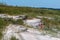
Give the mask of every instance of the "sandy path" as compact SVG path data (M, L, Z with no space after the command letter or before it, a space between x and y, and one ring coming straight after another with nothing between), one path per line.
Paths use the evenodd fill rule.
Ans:
M60 40L60 38L55 38L48 35L41 35L41 32L37 31L39 30L29 28L28 30L24 32L20 32L20 28L21 29L20 27L19 29L20 25L13 25L11 24L6 28L3 39L1 40L10 40L11 37L14 36L18 39L21 40Z
M28 32L20 33L23 38L23 39L28 40L60 40L59 38L55 38L48 35L40 35L42 34L38 32L40 31L34 30L28 30Z

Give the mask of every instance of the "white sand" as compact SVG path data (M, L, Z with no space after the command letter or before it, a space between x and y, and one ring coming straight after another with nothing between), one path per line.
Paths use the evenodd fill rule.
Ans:
M26 31L25 32L21 32L22 30L20 27L20 25L13 25L11 24L6 28L5 33L3 39L6 40L10 40L11 37L14 36L18 39L21 40L60 40L60 38L51 37L50 35L41 35L41 32L37 31L39 30L34 29L30 29L30 28ZM25 31L25 28L24 29ZM20 33L17 33L18 32Z

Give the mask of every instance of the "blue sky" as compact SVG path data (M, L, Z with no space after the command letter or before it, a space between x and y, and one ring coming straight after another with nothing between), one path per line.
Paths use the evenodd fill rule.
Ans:
M60 8L60 0L0 0L0 2L5 2L9 5L15 5L13 6L17 5L19 6L23 6L36 7L40 7L53 8Z

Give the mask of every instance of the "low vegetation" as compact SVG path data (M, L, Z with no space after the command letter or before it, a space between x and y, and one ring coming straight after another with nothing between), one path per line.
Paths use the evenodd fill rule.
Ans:
M9 14L9 15L20 15L20 14L27 14L28 15L28 17L36 17L36 16L47 16L48 17L56 18L54 20L48 20L48 19L42 21L45 21L45 24L46 26L50 26L51 25L52 26L53 25L53 26L55 25L58 26L57 28L59 28L59 26L58 25L60 24L60 10L59 9L52 9L52 8L34 8L35 7L31 8L31 7L18 7L18 6L7 6L7 5L0 5L0 15L2 12L3 14ZM17 21L17 23L19 24L19 23L23 24L21 22L23 22L19 20ZM48 20L46 23L46 20ZM14 21L12 21L14 23ZM18 22L18 21L20 21L20 22ZM46 24L47 24L47 25ZM48 27L47 28L48 28Z
M13 6L1 5L0 6L0 14L4 14L15 15L27 14L29 18L30 17L33 17L31 18L38 16L45 16L55 18L50 20L49 19L43 18L42 20L44 24L45 27L44 30L52 30L53 32L53 29L58 29L60 32L60 10L58 9L46 8L36 8L32 7L34 8L28 7L23 7ZM15 20L8 19L10 20L5 19L1 19L0 17L0 37L1 39L3 29L4 29L6 28L4 27L10 23L23 25L23 21L21 20L13 21ZM11 40L15 40L14 36Z
M12 38L9 40L18 40L14 37L10 37Z
M1 17L0 20L0 40L3 35L2 32L6 27L9 23L3 19Z

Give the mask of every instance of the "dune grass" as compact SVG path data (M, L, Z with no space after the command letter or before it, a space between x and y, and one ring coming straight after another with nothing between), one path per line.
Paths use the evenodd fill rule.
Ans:
M12 38L9 40L18 40L14 37L10 37Z
M0 18L0 40L1 40L2 36L3 36L2 32L4 31L6 27L9 23L10 22L3 20L5 19Z
M28 17L33 17L31 18L38 16L42 16L53 17L55 19L51 20L43 18L42 19L43 23L45 27L44 30L49 30L54 31L51 29L55 28L59 30L60 30L60 10L56 9L44 8L37 8L25 7L12 6L2 5L0 5L0 14L4 14L15 15L22 15L20 14L26 15L27 13ZM1 30L5 29L5 26L9 24L9 23L13 23L13 24L17 23L18 24L23 25L23 24L22 20L15 21L13 20L9 20L11 21L6 20L6 21L2 19L0 19L0 31L1 31L0 34L1 36L2 34L1 33L2 31ZM0 38L1 38L1 37L0 36Z

